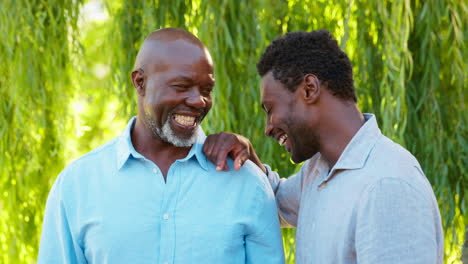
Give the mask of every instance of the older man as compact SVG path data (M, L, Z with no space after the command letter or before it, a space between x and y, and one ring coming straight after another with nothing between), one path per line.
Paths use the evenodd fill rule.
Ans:
M241 171L233 173L216 172L214 165L208 162L202 151L204 136L199 125L211 107L211 96L214 83L212 60L207 49L195 36L181 29L168 28L154 32L145 40L138 54L132 76L132 80L138 96L138 116L131 119L122 135L76 160L60 174L51 190L47 203L39 254L39 263L184 263L283 263L284 259L276 207L273 192L262 172L254 164L247 164Z
M222 170L228 152L235 160L237 169L246 158L251 159L266 172L275 192L281 216L289 224L297 227L296 248L296 263L373 264L397 264L410 263L415 264L442 263L443 253L443 238L439 210L432 189L415 157L402 147L380 133L375 115L361 113L356 104L351 62L328 31L321 31L288 33L274 41L267 47L257 66L261 81L262 104L267 116L265 133L287 149L295 163L304 162L300 172L286 179L280 179L277 174L261 163L248 140L239 135L224 133L210 136L204 146L206 153Z

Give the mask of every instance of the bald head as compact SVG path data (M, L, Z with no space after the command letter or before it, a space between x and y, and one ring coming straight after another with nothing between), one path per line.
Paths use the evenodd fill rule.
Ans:
M169 55L166 53L170 52L171 45L175 42L184 42L189 45L197 47L207 53L206 48L202 42L199 39L189 32L183 29L177 28L165 28L153 32L146 38L141 47L136 58L134 66L134 70L140 69L140 68L144 69L160 55Z
M215 83L211 56L205 46L195 36L184 30L173 28L166 28L152 33L142 44L135 63L135 69L132 73L132 81L138 95L138 120L135 130L138 126L143 133L151 134L154 139L171 144L178 147L186 147L191 146L196 138L198 126L210 109L212 104L211 93Z
M195 36L189 32L183 29L177 28L164 28L153 32L147 37L145 41L155 40L156 41L172 41L180 39L184 39L193 43L196 44L203 46L202 42Z

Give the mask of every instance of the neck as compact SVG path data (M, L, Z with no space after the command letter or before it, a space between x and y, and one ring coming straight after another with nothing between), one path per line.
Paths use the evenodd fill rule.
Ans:
M152 161L161 168L168 164L172 164L175 160L183 158L189 153L191 147L177 147L171 144L166 142L159 138L155 137L151 130L142 122L142 118L138 117L134 127L131 133L131 137L132 143L136 151L148 159Z
M357 107L355 103L345 103L339 100L333 100L328 107L330 107L322 117L322 120L327 120L321 124L320 135L320 153L327 162L331 169L336 163L346 147L365 122L363 115Z

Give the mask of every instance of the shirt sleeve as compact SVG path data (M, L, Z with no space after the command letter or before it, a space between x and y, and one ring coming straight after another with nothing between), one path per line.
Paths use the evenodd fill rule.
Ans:
M38 259L38 264L77 264L86 263L82 250L71 234L67 213L63 201L61 187L62 173L57 179L52 188L48 196L42 230Z
M403 264L410 263L414 264L441 263L437 254L436 228L437 224L434 220L434 206L425 193L416 189L408 183L400 179L390 178L385 178L369 188L363 195L357 214L356 235L356 252L359 263L365 264L370 263L389 264L398 263Z
M279 220L274 195L267 182L265 180L265 186L259 187L257 189L257 194L254 200L256 206L253 213L252 212L253 218L252 225L248 227L248 232L246 233L245 240L246 264L269 263L277 264L284 263L284 252Z
M275 194L277 204L281 220L281 226L284 227L297 226L298 214L299 210L302 191L302 175L305 164L298 173L291 176L287 178L280 178L278 173L272 170L268 165L264 164L267 170L267 176L271 186Z

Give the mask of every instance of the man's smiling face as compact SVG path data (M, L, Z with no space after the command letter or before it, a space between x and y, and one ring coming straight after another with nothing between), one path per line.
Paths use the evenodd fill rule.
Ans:
M184 40L180 39L168 42L155 44L160 46L157 53L143 70L146 76L145 93L142 99L142 104L144 112L144 121L155 137L179 147L189 147L195 142L198 128L201 122L212 106L212 91L214 84L213 67L211 57L206 49Z
M289 90L279 81L275 79L271 71L262 77L261 88L262 105L267 115L265 132L266 136L273 137L281 146L285 146L286 150L291 153L292 160L297 163L301 162L311 157L319 151L319 138L315 129L306 121L308 113L301 101L300 88L293 92Z

